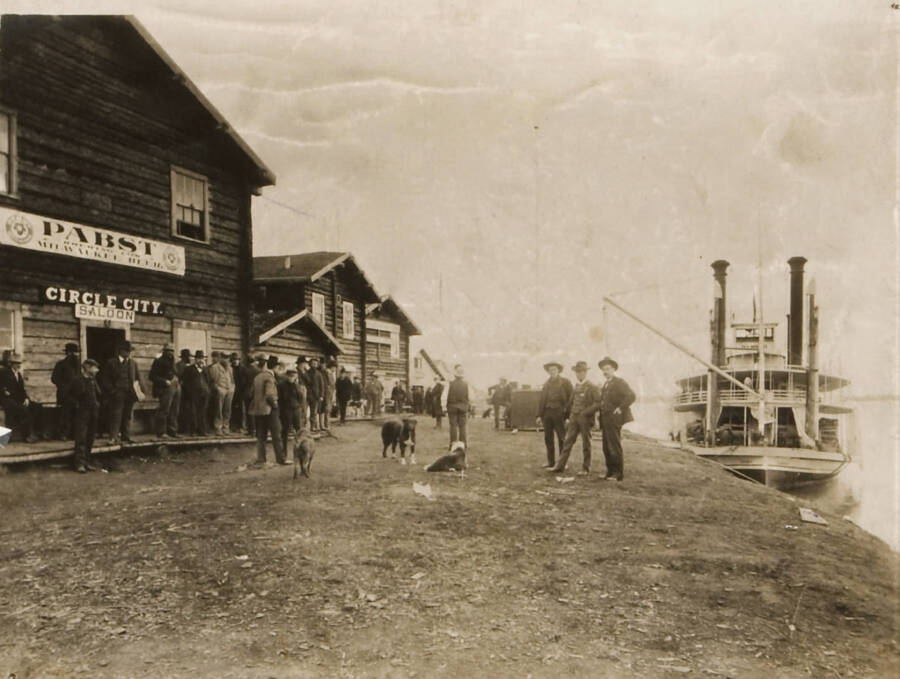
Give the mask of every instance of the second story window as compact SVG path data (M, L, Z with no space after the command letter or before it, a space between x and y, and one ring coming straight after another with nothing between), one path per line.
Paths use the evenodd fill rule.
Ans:
M208 190L207 179L201 175L178 168L173 167L171 171L172 205L172 231L173 235L201 242L209 242L209 227Z
M314 292L312 294L312 317L323 327L325 327L325 299L323 294Z
M354 306L353 302L343 301L342 306L343 313L342 320L342 336L346 339L353 339L355 334L354 313Z
M0 111L0 194L12 194L16 193L15 180L16 146L15 123L15 116L5 111Z

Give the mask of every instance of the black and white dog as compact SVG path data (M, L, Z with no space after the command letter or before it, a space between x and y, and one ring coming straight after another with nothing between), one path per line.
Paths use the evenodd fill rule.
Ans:
M416 420L412 418L392 418L382 423L381 435L383 446L383 457L387 457L387 449L391 446L391 457L395 456L398 443L400 448L401 464L406 464L405 450L408 444L410 448L409 463L415 465Z
M433 472L456 471L464 474L467 467L465 442L457 441L452 444L450 453L444 455L425 467L425 472Z

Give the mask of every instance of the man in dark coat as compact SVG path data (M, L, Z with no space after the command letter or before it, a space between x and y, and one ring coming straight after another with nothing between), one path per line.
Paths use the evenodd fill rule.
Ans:
M244 382L245 376L245 372L241 363L240 356L237 352L232 352L229 357L233 380L235 388L230 417L230 431L235 432L246 431L243 395L247 385Z
M325 379L322 371L320 370L318 358L312 357L309 362L310 368L307 375L308 383L307 397L310 413L310 427L311 431L319 431L321 419L320 417L323 399L325 395Z
M256 432L256 421L254 417L250 415L250 406L253 394L253 384L256 377L265 367L266 359L265 355L258 354L252 358L248 356L246 364L242 369L243 373L242 379L245 386L241 397L246 418L246 423L247 431L251 436L255 436Z
M391 395L394 405L394 412L399 414L403 412L408 399L408 395L402 382L398 381L392 390Z
M70 342L65 344L65 357L55 364L51 377L51 381L56 387L56 403L59 409L59 415L57 431L57 439L66 440L72 436L72 427L73 405L67 395L69 385L80 375L82 370L79 357L80 349L77 343Z
M6 426L22 436L25 441L31 443L37 441L37 434L40 429L42 414L41 404L33 402L27 393L22 367L23 360L21 355L13 352L9 354L6 366L0 368L0 404L6 415Z
M348 404L353 396L354 383L349 376L345 368L341 368L340 373L335 385L336 395L339 413L339 420L340 424L345 424L347 408Z
M123 341L118 348L117 354L106 362L100 377L102 390L108 409L108 429L111 444L117 444L121 442L131 442L130 427L133 407L138 398L134 384L139 381L137 366L131 356L132 347L129 341Z
M571 382L560 375L564 367L559 362L549 362L543 366L550 376L543 386L538 409L538 421L544 430L544 439L547 456L547 469L554 467L556 462L554 436L556 437L556 449L562 453L565 431L566 410L573 394L573 388Z
M73 464L75 471L81 473L98 468L90 463L91 452L96 432L100 400L100 389L95 379L100 365L93 359L87 359L82 364L80 374L69 384L66 395L71 401L73 405L73 432L75 446Z
M157 437L178 436L178 422L180 409L181 393L180 383L176 373L176 365L174 357L174 348L167 342L162 348L161 355L153 360L149 374L153 396L158 399L158 406L154 418L154 429Z
M190 350L185 348L180 351L180 357L175 366L175 372L179 382L179 411L178 428L181 433L190 433L191 427L188 422L191 410L191 406L186 396L182 387L183 381L183 375L186 367L192 364L193 360Z
M187 433L200 436L206 436L206 413L208 401L209 386L206 378L205 363L205 353L201 350L196 350L194 357L194 361L184 369L182 380L182 388L184 395L184 401L188 411L186 421Z
M578 361L573 370L576 376L576 382L566 410L567 424L566 435L560 455L556 465L549 470L559 473L564 472L571 450L580 434L582 439L583 453L583 469L577 473L583 475L590 473L591 457L591 430L596 412L599 408L599 392L595 385L587 379L588 367L586 361Z
M625 380L615 375L618 368L617 362L605 356L598 364L606 379L600 391L600 416L603 435L603 451L606 463L606 479L615 477L618 482L623 479L624 466L621 439L621 429L624 424L633 421L630 406L635 402L635 394Z
M285 452L289 450L288 443L290 435L293 431L297 437L305 425L306 392L305 386L299 383L297 367L289 365L284 375L276 379L276 385L278 396L278 408L281 425L282 448Z
M440 429L442 426L443 408L442 397L443 397L444 385L440 377L435 377L435 383L431 391L431 411L436 423L436 428Z

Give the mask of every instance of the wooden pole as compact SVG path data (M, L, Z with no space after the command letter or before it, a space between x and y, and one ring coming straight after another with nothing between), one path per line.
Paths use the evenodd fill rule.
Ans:
M677 349L700 363L710 370L714 372L753 396L759 398L759 394L754 390L724 371L701 358L696 354L641 319L612 300L608 297L603 297L604 301L652 332L660 337Z

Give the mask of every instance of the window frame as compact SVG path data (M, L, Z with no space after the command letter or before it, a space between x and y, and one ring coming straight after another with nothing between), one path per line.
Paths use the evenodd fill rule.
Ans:
M325 307L325 294L318 292L311 292L311 300L310 304L312 317L323 327L325 327L326 314ZM317 301L321 301L321 316L316 313Z
M0 301L0 313L10 313L12 326L11 331L12 347L4 347L0 346L0 353L7 348L16 353L24 354L24 343L23 320L22 308L20 303Z
M17 115L15 111L0 106L0 115L6 116L8 123L8 184L7 191L0 190L0 196L14 198L18 198L17 163Z
M355 304L351 301L343 300L341 303L342 307L342 339L354 339L355 335Z
M173 237L188 241L193 243L210 244L211 240L210 211L210 183L208 177L179 166L170 165L170 219L171 233ZM178 228L176 193L176 178L179 174L191 179L201 181L204 189L203 202L203 240L179 233Z

